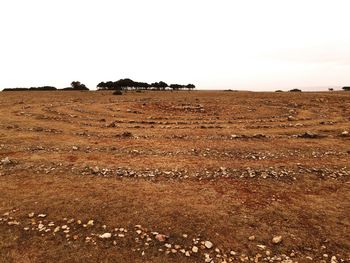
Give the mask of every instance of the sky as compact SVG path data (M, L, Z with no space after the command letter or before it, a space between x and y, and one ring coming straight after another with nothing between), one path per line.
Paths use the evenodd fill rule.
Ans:
M68 87L73 80L81 81L93 90L100 81L113 81L123 78L130 78L136 81L153 82L162 80L168 83L195 84L198 89L209 89L268 90L299 88L307 90L319 90L350 85L350 22L349 17L350 1L346 0L165 0L29 0L0 0L0 89L5 88L51 85L59 88Z

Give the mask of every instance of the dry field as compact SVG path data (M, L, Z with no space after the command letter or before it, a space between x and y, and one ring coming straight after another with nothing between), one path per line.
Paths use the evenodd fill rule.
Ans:
M350 262L350 135L345 131L350 131L350 92L306 93L266 93L197 91L193 92L129 92L122 96L114 96L107 92L59 92L1 92L0 98L0 262L276 262Z

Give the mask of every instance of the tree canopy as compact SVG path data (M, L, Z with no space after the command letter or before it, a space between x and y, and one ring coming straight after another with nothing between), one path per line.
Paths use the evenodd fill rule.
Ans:
M156 82L149 84L146 82L142 82L134 81L128 78L124 78L126 79L121 79L117 81L113 81L101 82L97 85L97 89L100 90L164 90L168 89L173 90L185 90L183 89L191 90L195 89L195 85L191 84L186 85L174 84L168 85L166 82L162 81Z

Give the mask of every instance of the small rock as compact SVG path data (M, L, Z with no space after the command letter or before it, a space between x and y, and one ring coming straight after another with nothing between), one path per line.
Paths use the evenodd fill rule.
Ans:
M96 166L92 168L93 173L97 174L97 172L98 174L100 170L98 166Z
M209 241L205 241L204 244L205 247L209 249L213 247L213 243Z
M7 165L12 163L12 161L8 158L10 157L5 157L5 158L1 160L1 162L3 165Z
M17 225L21 224L17 221L11 221L7 223L9 224L7 225L11 225L9 226L13 225Z
M307 131L308 132L303 133L305 134L298 135L298 137L303 138L318 138L321 136L319 135L318 134Z
M341 134L341 136L345 137L349 136L349 132L347 131L343 131Z
M168 248L171 248L172 246L172 245L168 243L167 242L164 246Z
M110 233L105 233L99 236L101 239L108 239L112 237L112 234Z
M258 244L260 245L257 245L258 248L264 250L266 249L266 246L264 245Z
M193 246L192 248L192 252L195 253L197 253L199 249L198 248L197 246Z
M33 213L35 212L32 212L28 214L29 219L30 218L33 218L35 214Z
M164 242L165 241L167 237L165 235L161 234L158 234L154 237L160 242Z
M250 237L249 235L248 240L253 241L255 240L255 236L253 235L251 236Z
M338 261L336 257L337 256L332 256L331 259L331 261L329 262L334 263L338 263Z
M282 240L282 236L274 236L272 240L272 243L275 244L279 244Z
M40 218L44 218L48 215L44 214L39 214L38 217Z

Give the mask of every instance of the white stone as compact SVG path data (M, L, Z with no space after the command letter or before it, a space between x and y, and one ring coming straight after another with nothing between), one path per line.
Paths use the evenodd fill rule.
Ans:
M108 239L112 237L112 234L110 233L105 233L99 236L99 237L103 239Z
M209 241L205 241L204 243L205 247L209 249L213 247L213 243Z

